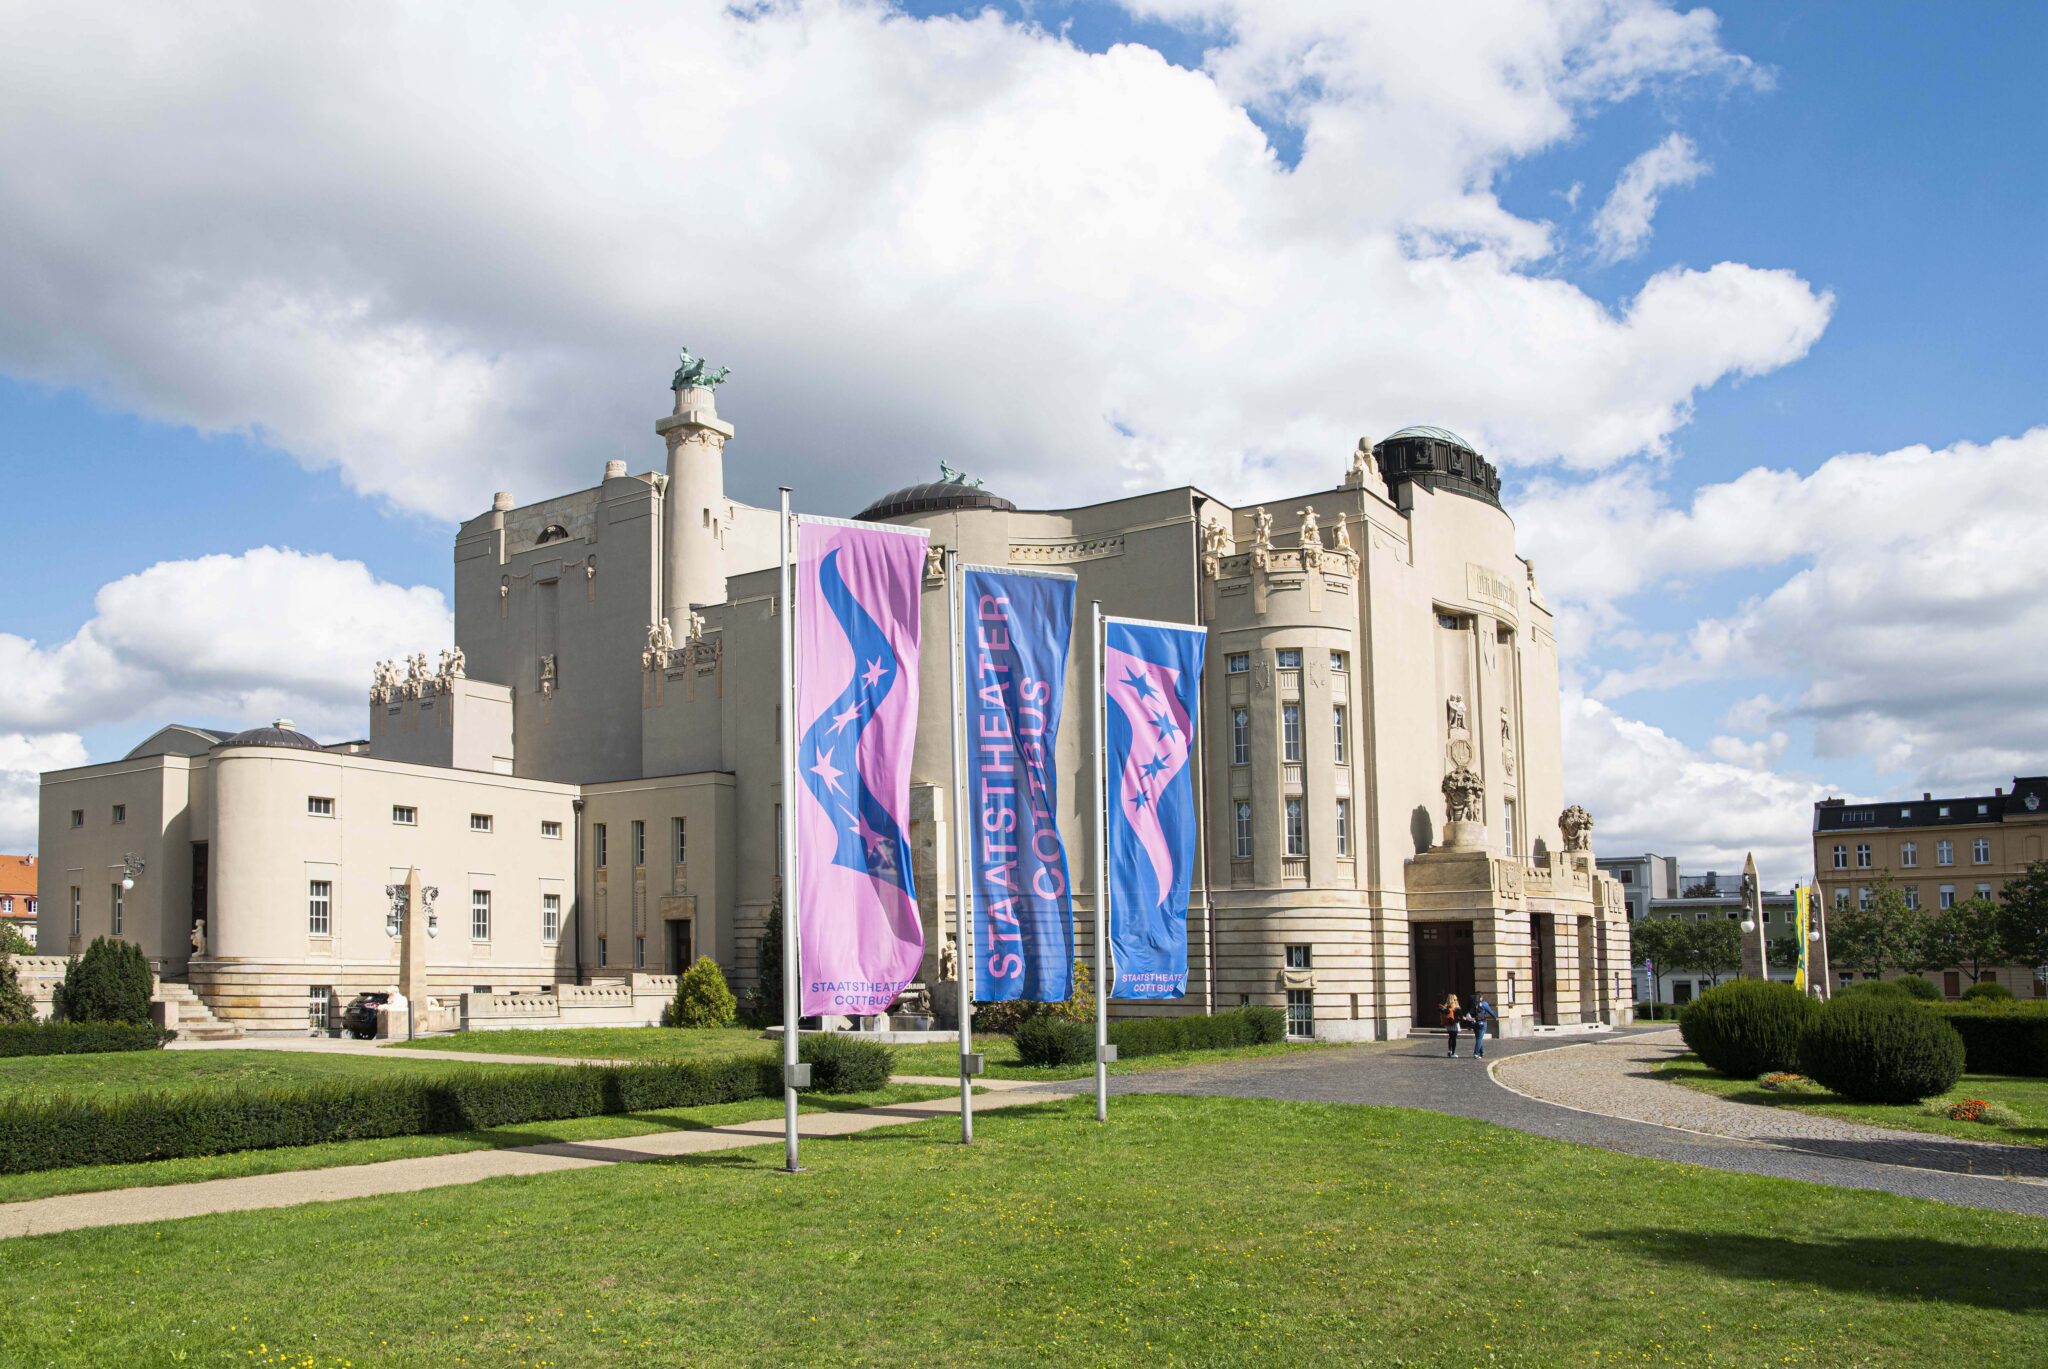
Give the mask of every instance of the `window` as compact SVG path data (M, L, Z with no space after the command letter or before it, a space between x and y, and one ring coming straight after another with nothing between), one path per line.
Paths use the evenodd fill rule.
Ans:
M111 885L111 934L117 937L122 936L124 908L123 891L118 882Z
M1438 612L1436 616L1439 626L1447 630L1458 631L1464 629L1464 621L1456 615Z
M124 804L116 804L111 806L111 822L116 825L125 823L126 809Z
M1232 765L1247 765L1249 761L1249 709L1237 708L1232 710L1230 740Z
M1284 704L1282 711L1283 760L1290 763L1300 763L1302 758L1301 710L1299 704Z
M635 968L645 969L645 941L644 937L635 936Z
M1516 850L1516 805L1514 800L1503 800L1503 852L1512 855Z
M1949 805L1940 805L1938 808L1938 816L1941 818L1949 818L1951 811Z
M544 839L560 840L562 836L562 824L555 820L542 820L541 825L541 834Z
M12 895L0 895L0 914L11 914L13 911L13 906L14 900Z
M1336 802L1336 854L1341 857L1351 856L1349 825L1350 811L1350 801L1346 798L1338 798Z
M1910 820L1912 815L1912 811L1910 807L1902 807L1899 811L1899 816L1901 820Z
M311 936L326 937L331 935L331 917L332 887L330 881L316 880L309 883L308 932Z
M307 800L307 813L312 816L331 818L335 815L334 802L333 797L309 796Z
M1296 970L1306 970L1312 968L1312 948L1308 945L1289 945L1285 947L1286 968Z
M473 890L471 910L472 919L471 936L473 941L489 941L491 934L491 892L486 890Z
M1278 668L1298 670L1302 668L1302 651L1298 648L1283 648L1276 651L1276 660Z
M1977 815L1988 815L1989 805L1984 803L1979 803L1976 807Z
M1912 841L1903 841L1900 847L1900 862L1903 867L1917 867L1917 844Z
M1988 839L1980 838L1974 841L1972 851L1974 864L1986 864L1990 862L1990 848Z
M1861 910L1868 910L1872 905L1872 896L1869 887L1858 887L1857 892L1857 907Z
M1944 839L1937 842L1936 847L1936 858L1938 866L1951 866L1954 862L1954 846L1951 840Z
M605 868L607 864L607 829L605 824L600 823L594 825L593 838L595 861L595 868Z
M1834 902L1837 909L1848 909L1850 896L1849 891L1845 888L1839 888L1835 890Z
M1953 907L1956 899L1955 886L1951 884L1942 884L1939 888L1938 896L1940 908L1945 910Z
M70 810L70 820L69 824L71 828L82 828L84 821L84 810Z
M1305 1039L1313 1037L1313 991L1305 989L1288 989L1287 994L1287 1034L1290 1038Z
M332 1002L332 991L330 986L309 986L308 995L308 1020L309 1030L324 1033L330 1029Z
M1303 801L1300 797L1290 797L1285 800L1284 810L1285 814L1286 854L1291 857L1304 857L1306 848Z
M70 886L70 935L76 937L82 935L82 901L80 886Z
M542 935L544 944L554 945L558 942L561 918L561 896L557 894L544 894L542 898Z
M1334 673L1342 673L1348 671L1348 652L1333 650L1330 653L1330 670Z
M1248 653L1233 653L1226 656L1226 670L1228 674L1244 674L1249 672L1250 657Z
M634 820L631 824L631 839L632 865L637 868L646 865L645 824L640 820Z
M1615 871L1615 877L1620 884L1629 885L1633 883L1633 870L1625 867Z
M1342 765L1347 764L1347 709L1341 705L1333 706L1333 756L1335 764Z
M597 939L597 947L598 964L601 969L608 964L608 951L607 938L600 935Z
M1252 856L1252 804L1248 801L1239 801L1235 804L1234 817L1234 858L1248 861Z
M417 811L415 807L402 805L394 805L392 809L392 822L397 825L405 825L410 826L417 825Z
M1905 906L1908 910L1917 910L1919 906L1919 897L1917 885L1905 885L1902 890Z
M1833 845L1833 869L1848 869L1848 856L1846 846L1840 843Z
M674 863L678 866L687 865L686 823L684 818L675 816L672 820Z
M1872 847L1867 843L1859 843L1856 848L1856 860L1857 868L1870 868L1872 864Z
M470 817L470 831L481 833L491 833L494 828L494 819L492 814L472 813Z
M1986 883L1980 883L1975 886L1975 897L1987 899L1991 897L1992 893L1992 886Z

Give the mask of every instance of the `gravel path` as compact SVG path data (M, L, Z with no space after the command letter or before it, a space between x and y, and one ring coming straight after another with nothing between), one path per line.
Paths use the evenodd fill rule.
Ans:
M1742 1103L1703 1093L1655 1076L1657 1065L1685 1052L1683 1041L1674 1029L1514 1057L1494 1067L1498 1083L1533 1098L1610 1117L1886 1164L2041 1182L2048 1181L2048 1149L1955 1138L1874 1126L1782 1108Z

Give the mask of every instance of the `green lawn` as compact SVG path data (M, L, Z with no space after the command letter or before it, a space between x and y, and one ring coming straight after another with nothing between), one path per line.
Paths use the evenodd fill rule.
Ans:
M461 1033L415 1044L429 1049L625 1060L685 1059L698 1060L749 1054L775 1054L781 1046L749 1029L686 1030L655 1028L585 1028L548 1031L504 1031ZM982 1033L975 1038L977 1047L984 1055L989 1078L1052 1080L1091 1076L1093 1064L1046 1068L1027 1067L1019 1062L1012 1037ZM1312 1043L1285 1043L1221 1051L1187 1052L1138 1058L1112 1065L1112 1073L1140 1072L1184 1065L1269 1057L1325 1048ZM894 1047L897 1074L956 1077L958 1068L957 1040Z
M780 1097L639 1113L544 1121L472 1132L337 1142L317 1145L236 1152L224 1155L0 1175L0 1204L64 1194L175 1184L270 1173L338 1167L421 1156L559 1142L609 1139L666 1130L691 1130L782 1116ZM958 1091L946 1087L894 1085L869 1094L802 1096L801 1111L840 1111L951 1096Z
M2048 1359L2048 1222L1638 1159L1419 1111L1152 1095L1118 1099L1108 1127L1094 1125L1086 1100L986 1114L971 1149L950 1141L945 1120L808 1145L806 1175L778 1176L779 1146L296 1209L13 1240L0 1263L0 1344L21 1364L605 1365L949 1364L1458 1366L2040 1363Z
M1658 1076L1676 1083L1744 1103L1780 1107L1888 1128L1919 1131L1980 1141L2048 1146L2048 1079L2013 1076L1965 1074L1947 1099L1982 1099L2007 1105L2020 1115L2020 1125L2010 1127L1958 1121L1922 1114L1916 1104L1892 1105L1859 1103L1833 1094L1788 1094L1764 1090L1754 1081L1727 1078L1707 1068L1695 1055L1685 1054L1659 1065Z
M169 1051L160 1050L98 1054L0 1058L0 1101L61 1093L89 1099L102 1099L148 1091L176 1092L199 1088L278 1087L299 1086L370 1076L388 1077L394 1074L444 1074L457 1069L498 1070L504 1066L475 1066L405 1058L291 1051L243 1050Z

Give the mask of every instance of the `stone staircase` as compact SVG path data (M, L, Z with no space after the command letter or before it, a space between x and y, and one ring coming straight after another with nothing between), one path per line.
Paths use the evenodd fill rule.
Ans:
M185 982L160 980L153 998L175 1005L176 1013L175 1029L182 1040L212 1041L242 1039L242 1028L216 1019L206 1003L193 992Z

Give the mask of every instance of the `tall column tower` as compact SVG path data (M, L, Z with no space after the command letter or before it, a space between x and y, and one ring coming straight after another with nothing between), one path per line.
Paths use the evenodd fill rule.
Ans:
M668 482L664 501L663 596L661 611L678 633L684 630L691 604L723 603L726 595L723 553L726 509L723 481L723 448L735 430L717 417L714 387L726 378L725 367L712 372L685 348L672 382L674 405L672 414L657 421L654 430L666 440Z

